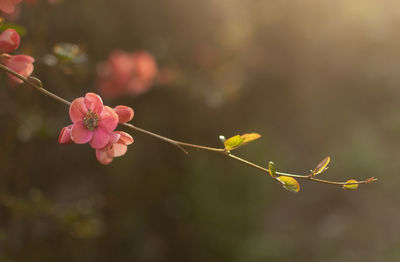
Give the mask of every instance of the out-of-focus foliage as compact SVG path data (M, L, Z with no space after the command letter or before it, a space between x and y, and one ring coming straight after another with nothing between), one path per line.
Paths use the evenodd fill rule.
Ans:
M9 28L16 30L20 36L25 36L26 34L26 28L18 24L13 24L1 22L1 19L0 22L0 31L3 31Z
M69 43L57 43L53 48L53 52L56 57L62 62L71 62L78 61L82 60L82 56L84 55L82 50L78 45Z
M266 167L269 159L279 163L277 170L309 175L309 169L328 154L335 160L329 171L329 178L344 181L350 178L357 180L372 176L379 177L379 182L351 190L304 181L301 192L293 194L285 190L269 175L214 154L193 150L188 157L174 147L138 133L132 133L135 142L124 157L116 159L107 168L99 164L89 147L76 145L58 146L57 139L61 128L69 121L68 108L26 86L8 87L7 75L0 73L0 261L175 261L227 261L231 262L286 261L326 262L331 261L375 262L400 260L400 236L395 229L400 227L398 159L400 144L400 69L399 0L348 1L216 0L210 1L70 0L51 5L42 0L33 5L21 2L14 16L3 15L7 24L16 24L27 29L17 53L31 55L36 59L34 75L41 79L45 87L69 100L96 91L96 67L116 49L130 53L143 49L153 54L163 78L140 96L103 99L111 108L122 103L135 109L134 124L178 140L219 147L218 135L255 131L263 135L262 139L238 150L237 154ZM57 43L71 43L79 46L88 59L80 63L60 62L52 50ZM40 204L34 201L41 194Z

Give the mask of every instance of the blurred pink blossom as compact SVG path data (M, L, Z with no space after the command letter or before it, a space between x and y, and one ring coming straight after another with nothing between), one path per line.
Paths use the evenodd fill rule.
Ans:
M13 23L17 23L17 20L20 18L21 14L21 5L16 5L13 12L9 13L2 13L2 17L7 21Z
M127 133L120 131L116 131L111 134L110 137L108 144L103 148L101 149L96 149L96 157L99 162L105 165L111 163L114 157L118 157L123 155L125 154L127 150L127 146L133 143L134 141L132 137Z
M13 29L7 29L1 33L0 36L0 53L8 53L13 51L17 49L20 43L20 37L18 33Z
M71 129L71 138L74 143L80 144L89 143L93 148L98 149L105 147L109 142L111 133L112 133L118 124L118 116L112 108L103 105L101 98L96 94L92 93L88 93L83 97L77 98L71 104L69 112L73 125Z
M158 74L158 70L156 62L153 56L149 53L145 51L139 51L131 53L120 51L113 51L110 55L108 61L104 62L98 66L98 76L97 85L100 91L104 96L112 98L119 96L129 94L127 95L137 96L149 90L154 83Z
M15 8L15 4L16 5L22 1L23 0L0 0L0 10L6 13L10 13L14 12Z
M20 74L25 77L26 77L30 76L33 71L34 68L33 63L35 61L33 57L26 55L15 55L3 54L0 58L0 62L14 71ZM10 78L18 83L23 83L23 81L10 74L9 73Z

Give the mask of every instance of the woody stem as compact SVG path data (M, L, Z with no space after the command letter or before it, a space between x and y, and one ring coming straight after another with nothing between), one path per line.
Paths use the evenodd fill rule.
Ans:
M171 144L174 145L180 149L185 153L188 154L184 147L192 148L221 153L225 155L230 158L257 169L267 174L270 173L268 169L263 167L244 159L234 155L230 153L230 151L224 148L217 148L198 145L179 141L165 137L133 125L129 123L123 123L122 125L133 130L135 130ZM66 105L70 106L72 103L64 99L43 88L42 84L40 80L34 77L25 77L4 65L0 63L0 69L16 77L21 80L25 83L33 87L37 90L46 95ZM309 180L316 182L340 186L346 185L357 184L364 184L372 182L378 180L375 178L373 178L362 181L358 181L353 183L339 182L324 180L315 178L309 175L299 175L280 172L276 172L277 175L285 176L302 179Z

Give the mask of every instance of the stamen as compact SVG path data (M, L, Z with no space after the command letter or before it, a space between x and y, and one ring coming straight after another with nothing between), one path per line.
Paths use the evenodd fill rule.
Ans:
M97 114L93 112L89 109L85 116L84 115L83 121L84 125L91 131L93 131L98 125L99 118L98 114Z

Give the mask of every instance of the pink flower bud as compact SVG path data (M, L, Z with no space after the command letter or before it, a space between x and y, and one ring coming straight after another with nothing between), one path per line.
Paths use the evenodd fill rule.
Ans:
M71 125L64 127L61 131L58 140L58 142L61 144L66 144L72 142L71 131L73 125Z
M114 110L118 116L119 118L119 122L120 124L128 122L133 119L134 113L133 109L127 106L119 105L114 108Z
M17 49L20 43L20 37L18 33L13 29L6 29L5 31L0 34L0 53L8 53L13 51Z
M28 77L33 71L34 67L32 63L35 61L33 57L26 55L12 55L4 54L1 58L1 62L6 66L25 77ZM19 83L23 83L23 81L9 74L10 78Z
M22 1L23 0L0 0L0 11L2 11L6 13L10 13L14 12L15 8L15 4L16 5Z

